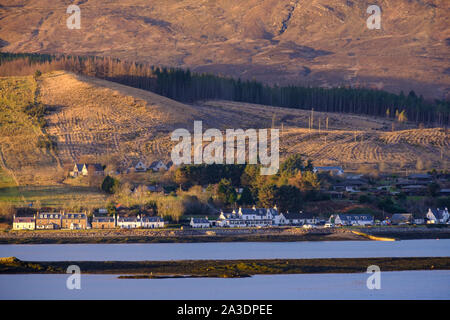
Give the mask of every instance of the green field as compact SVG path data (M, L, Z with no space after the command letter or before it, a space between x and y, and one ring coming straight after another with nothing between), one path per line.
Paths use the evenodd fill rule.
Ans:
M0 167L0 195L1 197L3 187L4 188L11 188L16 187L16 184L14 180L5 170Z
M31 203L33 206L60 208L82 208L100 207L105 205L107 198L107 196L96 188L60 185L54 186L25 186L5 185L3 177L0 171L0 202L6 202L15 206L29 206Z

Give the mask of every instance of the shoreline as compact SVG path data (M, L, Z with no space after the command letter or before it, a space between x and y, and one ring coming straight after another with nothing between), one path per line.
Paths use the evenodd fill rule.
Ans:
M91 243L96 244L107 243L188 243L211 242L286 242L309 241L349 241L356 240L360 241L395 240L430 239L450 239L450 227L441 228L420 226L421 227L354 227L305 229L297 227L252 228L232 229L227 228L219 229L143 229L73 230L50 230L28 231L16 231L0 232L0 244L86 244Z
M365 273L369 265L378 265L381 271L441 270L450 270L450 257L417 257L395 258L337 258L315 259L266 259L236 260L190 260L168 261L56 261L43 262L22 261L14 257L8 258L0 258L0 274L66 274L67 267L71 265L79 266L83 274L113 274L122 275L126 278L140 278L151 279L203 277L229 278L234 277L247 277L255 275L330 273Z

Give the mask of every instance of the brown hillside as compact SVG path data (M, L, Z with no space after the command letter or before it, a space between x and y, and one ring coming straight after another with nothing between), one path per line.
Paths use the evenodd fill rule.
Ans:
M69 30L66 26L68 2L60 0L20 1L5 0L0 7L1 51L102 55L147 62L157 65L189 67L197 71L206 71L246 78L254 78L271 83L313 84L325 86L338 85L368 86L397 92L401 89L407 92L412 89L431 98L448 97L450 85L449 56L450 36L449 22L450 2L446 0L376 0L382 11L381 30L370 30L366 27L367 9L374 1L336 0L223 0L211 1L189 0L134 0L112 1L100 0L78 1L81 11L81 30Z
M12 171L21 183L41 183L43 173L53 168L53 181L58 181L66 172L61 169L85 158L105 164L130 165L134 160L142 159L148 162L158 159L169 160L169 154L173 144L170 140L171 131L178 128L186 128L192 132L193 120L202 120L204 128L212 127L224 130L230 128L270 128L273 124L282 130L280 148L282 158L288 154L297 153L304 154L316 164L327 164L342 165L348 169L357 169L361 164L384 165L384 170L399 170L406 167L414 168L419 157L426 169L446 167L449 160L449 135L442 129L416 129L414 124L394 124L398 131L391 132L393 122L388 119L330 113L314 112L313 129L308 129L310 111L265 106L224 101L206 101L197 105L182 104L149 92L98 79L79 76L65 72L54 72L42 76L37 85L38 99L52 111L46 117L48 125L43 130L57 142L57 150L51 154L35 147L36 135L43 134L35 131L24 131L22 139L13 138L4 133L2 139L14 144L14 148L2 148L4 166ZM31 85L29 92L35 92ZM325 124L328 117L328 130Z

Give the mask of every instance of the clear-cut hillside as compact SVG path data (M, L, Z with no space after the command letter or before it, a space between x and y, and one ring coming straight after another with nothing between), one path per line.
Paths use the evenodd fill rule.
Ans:
M171 132L178 128L185 128L192 132L194 120L202 120L204 129L209 128L228 129L269 128L273 125L281 131L280 151L282 160L288 154L299 153L313 160L316 165L341 165L348 169L358 169L362 165L379 166L381 170L394 171L416 168L418 158L424 168L448 168L450 157L448 152L450 141L448 133L441 128L420 129L414 124L399 124L387 119L346 114L314 112L313 129L308 128L310 111L224 101L206 101L191 105L183 104L150 92L99 79L81 76L60 71L43 75L36 83L31 77L11 78L0 78L3 97L16 97L20 100L33 101L34 97L45 105L50 112L45 117L47 125L41 130L33 126L29 117L12 109L8 99L0 105L0 132L1 152L0 165L13 175L19 183L39 184L61 181L67 173L63 169L82 159L125 167L138 159L148 162L159 159L168 161L171 148L174 143L170 141ZM37 147L36 142L44 134L48 134L56 143L56 150L50 151ZM393 123L396 131L391 132Z

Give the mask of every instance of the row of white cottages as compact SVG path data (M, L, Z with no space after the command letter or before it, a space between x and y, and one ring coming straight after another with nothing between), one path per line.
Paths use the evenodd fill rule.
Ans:
M299 213L279 213L276 207L267 209L263 208L254 208L241 208L234 210L230 213L226 213L222 211L218 219L214 221L207 218L191 218L190 226L194 228L227 227L263 227L272 226L295 225L314 225L319 223L319 218L311 214L301 212ZM344 214L340 213L330 216L328 223L332 225L354 226L374 225L374 216L370 214ZM447 208L443 209L429 209L426 215L426 219L412 219L412 214L396 214L393 216L410 216L408 223L413 223L420 224L424 223L431 224L437 224L448 223L450 220L450 216Z
M117 227L123 229L127 229L142 228L147 229L160 228L164 228L164 224L165 224L164 220L160 217L153 216L153 217L146 216L126 217L122 217L118 215L117 217L116 224Z
M143 228L147 229L164 228L165 222L161 217L154 217L139 215L131 217L127 217L118 215L110 216L96 216L94 215L90 221L85 213L72 213L66 214L50 212L48 213L38 213L37 218L36 215L28 217L18 217L14 216L13 221L13 230L17 230L62 229L69 229L73 230L84 229L112 229L116 228L127 229Z
M191 218L190 226L194 228L226 227L263 227L272 226L295 225L314 225L319 223L319 218L311 214L301 212L299 213L280 213L276 207L267 209L263 208L239 208L238 210L234 210L230 213L226 213L222 211L218 219L214 221L207 218ZM373 215L363 214L345 214L347 215L338 214L333 217L335 224L346 225L368 225L373 224L374 220Z

